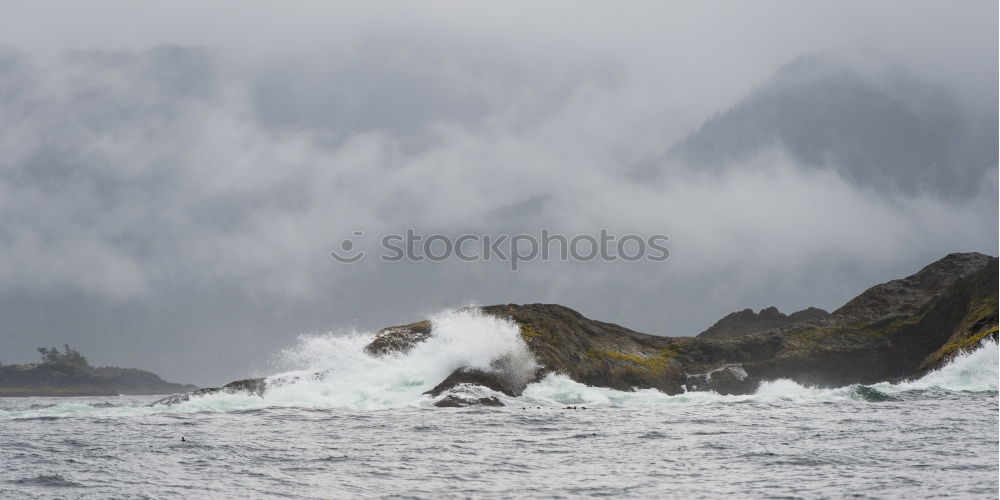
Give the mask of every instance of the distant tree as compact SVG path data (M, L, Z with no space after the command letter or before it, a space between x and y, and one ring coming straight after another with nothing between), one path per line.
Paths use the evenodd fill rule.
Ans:
M50 349L48 348L40 347L36 350L41 354L43 364L44 363L53 363L58 362L59 353L57 349L54 347Z
M79 351L74 350L69 347L68 344L64 344L64 352L62 356L64 362L75 364L82 366L89 366L89 365L85 357L80 354Z
M41 356L43 364L70 364L85 367L89 366L88 362L85 357L80 354L77 350L71 349L68 345L64 344L64 349L61 353L57 347L48 348L40 347L37 349Z

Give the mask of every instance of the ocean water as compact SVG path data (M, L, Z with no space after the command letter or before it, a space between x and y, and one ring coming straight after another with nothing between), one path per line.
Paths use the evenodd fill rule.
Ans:
M467 310L445 312L434 318L434 336L405 355L374 360L360 350L372 337L364 332L306 337L276 357L282 367L264 397L220 393L173 406L145 406L157 397L45 398L0 398L0 498L144 498L567 497L620 495L645 498L796 497L906 498L942 496L997 498L998 489L998 347L992 342L917 381L818 390L781 380L764 383L755 394L738 397L696 392L671 397L653 390L626 392L584 386L557 374L529 386L520 398L510 398L479 387L460 388L471 396L495 395L508 405L501 408L434 408L424 392L460 366L501 369L511 377L527 377L535 366L513 323Z

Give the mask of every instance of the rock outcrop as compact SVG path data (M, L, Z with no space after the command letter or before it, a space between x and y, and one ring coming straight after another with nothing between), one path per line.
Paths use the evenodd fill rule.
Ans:
M825 387L875 383L919 376L942 365L963 350L976 348L984 338L997 338L997 258L975 253L950 254L911 276L872 287L832 313L812 308L787 316L771 308L756 314L749 310L728 316L698 337L669 337L639 333L615 324L591 320L566 307L552 304L500 305L482 307L483 313L513 320L539 366L533 381L555 371L585 384L623 390L653 388L669 394L710 390L725 394L752 393L762 381L783 378L810 385ZM488 371L459 368L430 391L440 406L463 406L478 403L479 399L452 394L454 388L467 385L482 386L510 396L519 396L524 386L511 383L501 370ZM431 322L425 321L381 330L366 350L372 355L405 352L431 336ZM263 381L255 378L253 383L241 381L222 388L198 391L264 391Z
M702 338L713 338L718 339L733 338L785 327L808 321L819 320L829 316L828 312L822 309L812 307L787 315L780 312L777 308L772 306L755 313L750 309L732 313L723 318L696 336Z
M496 407L505 405L495 397L467 398L455 395L449 395L433 403L435 407L457 407L480 406L492 406Z
M245 379L232 382L222 387L212 388L204 388L185 393L175 394L158 400L146 406L169 405L176 404L190 400L192 397L203 396L218 393L241 394L249 394L262 396L266 387L266 383L264 378L255 378L251 379Z
M460 384L467 384L484 387L509 396L519 396L523 388L512 384L498 371L487 371L474 369L461 368L455 371L439 384L425 394L437 397L454 387Z
M383 356L391 353L408 351L413 345L428 339L431 335L432 325L428 319L411 324L384 328L376 333L373 341L365 347L365 351L371 356Z

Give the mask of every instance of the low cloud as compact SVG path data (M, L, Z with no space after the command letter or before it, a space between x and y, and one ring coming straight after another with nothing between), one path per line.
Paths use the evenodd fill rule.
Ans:
M657 68L617 43L584 55L560 38L531 52L522 41L503 47L500 33L442 35L421 43L411 34L352 38L351 43L302 51L251 51L171 45L145 49L57 51L49 55L20 46L0 49L0 310L8 319L0 330L10 361L27 361L36 345L71 343L96 362L150 367L170 378L216 383L244 373L301 332L403 323L441 308L474 303L557 301L591 316L653 333L691 336L731 310L778 305L783 311L814 305L832 309L873 283L905 275L951 251L997 252L996 165L981 172L981 187L960 197L942 197L933 189L869 190L834 170L807 164L779 143L755 149L718 170L693 162L669 162L667 152L713 113L733 106L797 53L774 49L767 58L725 83L703 80L718 72L682 75L672 70L704 67L709 48L695 49L689 58L657 48ZM542 226L563 233L668 234L671 259L665 263L529 262L516 274L503 263L387 263L372 259L355 265L337 265L328 254L356 230L364 230L371 251L381 235L413 227L425 233L537 233ZM995 122L995 70L985 86L932 83L965 103L978 87L991 88ZM823 37L802 39L804 51L825 47ZM656 168L655 180L634 173ZM963 107L961 119L980 119ZM913 69L904 56L890 61Z

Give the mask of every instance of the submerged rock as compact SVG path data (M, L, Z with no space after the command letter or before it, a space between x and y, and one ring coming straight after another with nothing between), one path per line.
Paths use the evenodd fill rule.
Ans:
M855 388L854 392L862 399L869 402L876 402L897 401L900 399L870 387L862 385Z
M253 378L235 381L218 388L205 388L185 393L174 394L148 404L145 406L173 405L188 401L193 397L203 396L217 393L242 394L262 396L266 388L265 378Z
M500 400L495 397L482 397L478 398L464 397L453 395L449 395L434 403L433 406L438 407L457 407L480 406L500 407L505 406Z

